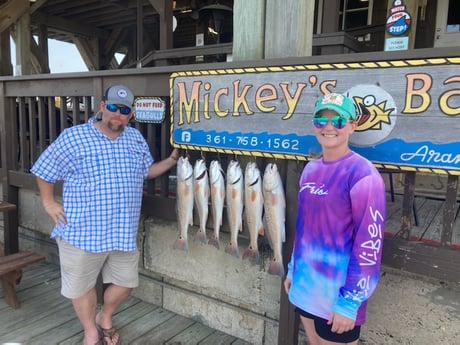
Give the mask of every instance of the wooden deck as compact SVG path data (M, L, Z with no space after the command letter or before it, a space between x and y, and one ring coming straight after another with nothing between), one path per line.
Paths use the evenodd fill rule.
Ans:
M71 302L60 295L60 275L58 266L48 263L39 263L26 267L23 271L23 279L17 287L21 308L16 310L8 306L3 299L3 292L0 288L0 344L9 343L19 343L23 345L51 345L56 344L65 345L82 344L82 330L79 322L75 315ZM114 318L114 324L119 330L123 345L133 345L137 344L148 345L160 344L179 345L195 344L206 345L215 345L224 344L241 345L250 343L213 329L191 319L186 318L131 296L119 309Z

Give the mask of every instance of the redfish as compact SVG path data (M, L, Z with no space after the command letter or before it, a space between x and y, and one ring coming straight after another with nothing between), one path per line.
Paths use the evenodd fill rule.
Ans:
M198 212L199 218L199 230L195 235L194 240L204 243L207 243L206 229L206 225L208 217L209 202L209 198L210 190L209 183L208 174L205 161L203 159L199 159L195 162L194 169L194 195L195 205Z
M265 228L270 245L273 251L273 258L270 262L268 270L268 273L284 277L284 269L282 257L282 244L285 240L285 210L286 206L284 189L278 169L276 164L270 162L266 167L263 178L264 213L266 228Z
M242 230L243 197L243 174L240 165L237 161L231 160L227 168L226 194L227 210L227 215L230 231L230 242L226 245L225 252L232 255L239 257L238 240L238 232Z
M224 206L225 200L225 181L224 172L219 161L213 160L210 165L209 172L210 187L211 201L211 206L213 222L213 233L209 239L208 244L213 245L218 249L220 248L220 243L219 239L220 229L222 225L223 213Z
M179 235L174 244L174 249L178 249L188 251L188 229L189 225L193 225L193 206L194 202L193 187L193 169L187 157L179 157L177 165L177 189L176 204Z
M245 217L248 229L250 241L248 248L244 252L242 258L255 263L260 263L260 257L258 249L258 237L259 233L263 233L263 221L262 223L263 205L262 180L260 172L255 162L249 162L246 166L244 178L245 183L244 196Z

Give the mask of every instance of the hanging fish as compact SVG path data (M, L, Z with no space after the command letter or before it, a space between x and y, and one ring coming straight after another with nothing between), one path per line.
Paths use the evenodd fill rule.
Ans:
M195 205L197 209L199 217L199 230L195 235L194 240L204 243L207 243L206 229L206 225L208 217L210 186L209 188L209 183L208 174L205 161L203 159L199 159L195 162L194 169L194 195Z
M263 178L264 213L267 236L271 247L274 253L273 258L270 262L268 270L268 273L284 277L284 269L282 257L282 244L285 240L285 208L286 206L284 190L280 175L276 164L270 162L266 167Z
M209 239L208 244L213 245L218 249L220 248L219 236L220 232L220 228L222 225L223 211L225 199L225 183L224 172L219 161L213 160L210 165L209 171L210 187L211 201L211 205L213 221L213 233Z
M239 257L238 240L238 231L242 231L242 227L243 197L243 174L240 165L237 161L231 160L229 163L227 170L226 195L227 207L227 216L230 229L230 242L226 245L225 252L232 255Z
M245 217L248 229L250 241L248 248L243 253L243 258L255 263L260 263L260 257L258 249L258 237L259 233L263 233L263 224L262 220L263 208L263 203L262 180L260 172L255 162L249 162L246 166L244 178L245 183L244 194L244 201Z
M194 201L193 188L193 169L187 157L179 157L177 165L177 196L176 200L177 216L179 235L174 244L174 249L178 249L188 251L188 229L189 225L193 225L193 205Z

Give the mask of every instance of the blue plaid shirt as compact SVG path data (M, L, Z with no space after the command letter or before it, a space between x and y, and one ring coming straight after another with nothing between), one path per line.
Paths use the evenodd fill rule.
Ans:
M60 236L68 243L89 252L101 252L114 250L131 251L136 249L136 238L142 200L143 184L150 166L153 162L147 143L139 131L128 126L120 134L116 140L109 139L93 126L94 119L90 119L88 123L68 128L45 150L31 169L32 173L48 182L64 181L63 190L63 205L68 223L55 226L50 237Z

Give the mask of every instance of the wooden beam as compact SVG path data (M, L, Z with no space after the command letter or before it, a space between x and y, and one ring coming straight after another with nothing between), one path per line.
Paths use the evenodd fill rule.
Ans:
M18 19L16 26L16 61L15 63L16 73L20 75L29 75L31 71L31 65L30 61L31 51L30 49L31 45L30 18L30 14L26 12L25 14Z
M10 31L11 30L7 29L0 33L0 76L12 75L13 73L12 65L11 60L11 54L10 35Z
M265 59L281 57L312 56L312 50L313 31L314 15L314 1L296 1L290 0L286 2L267 1L266 12L266 18L278 18L275 20L265 20L265 40L264 44L265 48Z
M443 214L443 226L441 236L441 246L450 246L452 243L453 228L456 217L457 205L457 196L459 177L455 175L448 175L447 188L446 192L446 196Z
M87 25L83 25L77 22L55 16L51 16L47 15L40 11L36 11L31 17L31 22L35 25L46 25L50 28L66 33L70 33L76 35L80 35L88 37L109 38L109 31L99 29L95 27L91 27Z
M0 32L2 32L8 28L14 23L29 10L30 4L29 0L10 0L0 6Z
M324 33L339 32L339 20L340 4L340 0L322 0L323 5L320 11L321 15L321 25L319 33Z
M137 0L136 24L136 60L138 63L144 54L143 29L143 9L142 0ZM160 27L160 32L161 30L161 25Z
M39 43L38 45L32 36L30 40L31 44L31 62L37 74L50 73L48 58L48 40L46 34L46 29L45 32L40 32L39 37ZM44 47L39 44L42 43Z
M173 19L173 7L172 1L168 0L149 0L150 3L155 9L158 13L160 18L159 24L160 30L160 50L165 49L169 49L173 48L173 33L172 29Z
M251 1L235 0L233 10L238 15L234 15L233 36L234 36L232 57L233 61L257 60L264 58L265 17L265 0L253 0Z
M36 11L49 0L38 0L31 4L30 8L29 13L32 14Z
M85 64L89 71L94 71L99 70L100 66L99 50L98 47L99 46L97 38L85 38L74 36L73 41L83 60Z

